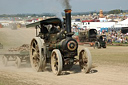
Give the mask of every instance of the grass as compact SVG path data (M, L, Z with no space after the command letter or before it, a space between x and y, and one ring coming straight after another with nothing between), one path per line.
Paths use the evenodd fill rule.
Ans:
M128 65L128 46L109 46L105 49L101 48L102 49L97 49L89 48L91 52L93 60L93 63L99 64L110 65L124 65L124 66Z
M108 46L128 46L128 43L118 43L114 42L111 44L107 43Z
M6 85L1 83L0 83L0 85Z

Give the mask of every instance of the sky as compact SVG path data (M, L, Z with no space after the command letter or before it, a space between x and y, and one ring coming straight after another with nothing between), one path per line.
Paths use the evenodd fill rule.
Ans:
M65 6L63 6L62 1L66 1L64 0L0 0L0 14L17 14L32 13L36 14L47 13L52 13L63 12L63 11L65 8ZM109 11L115 9L117 9L128 10L128 0L69 0L69 3L73 12L83 12L94 11L98 11L98 13L101 8L104 11Z

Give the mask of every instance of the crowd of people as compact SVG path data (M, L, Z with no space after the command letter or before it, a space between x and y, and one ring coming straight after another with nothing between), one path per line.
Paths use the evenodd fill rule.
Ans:
M103 30L102 34L103 36L103 34L106 35L107 41L107 43L114 43L112 42L119 43L128 43L128 35L126 34L121 33L121 31L115 31L113 30L111 31L107 33L106 34Z

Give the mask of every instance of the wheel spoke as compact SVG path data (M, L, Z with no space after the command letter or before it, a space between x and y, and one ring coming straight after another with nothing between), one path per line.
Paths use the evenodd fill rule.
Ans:
M33 64L35 64L36 60L33 56Z
M36 45L37 44L35 40L34 39L33 45Z
M35 49L32 45L32 50L36 51L36 47Z
M38 67L37 62L35 62L35 67Z
M38 58L40 59L40 55L41 54L37 53Z
M33 58L33 63L36 68L38 65L37 59L35 58Z
M58 67L56 66L55 65L55 70L58 71Z
M39 60L37 58L36 61L35 67L38 67L39 65Z
M38 67L39 65L40 58L39 57L39 53L35 52L34 51L32 58L33 56L33 63L35 67Z
M39 52L39 48L37 44L35 46L36 51Z

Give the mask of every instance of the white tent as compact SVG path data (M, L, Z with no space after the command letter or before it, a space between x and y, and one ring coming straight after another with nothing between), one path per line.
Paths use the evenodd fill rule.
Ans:
M116 26L113 27L128 27L128 19L127 19L123 21L121 21L114 25Z

